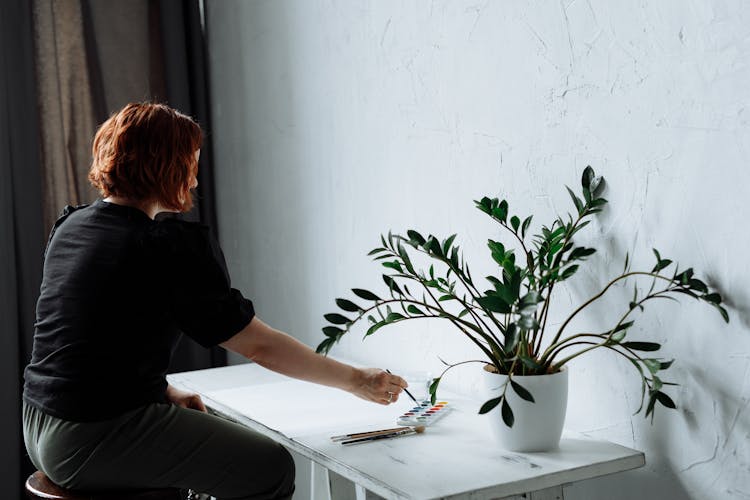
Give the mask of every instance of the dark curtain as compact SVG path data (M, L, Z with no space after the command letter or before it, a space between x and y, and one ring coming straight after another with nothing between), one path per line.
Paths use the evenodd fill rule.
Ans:
M20 416L21 372L30 356L36 298L41 277L42 252L45 240L41 200L41 178L38 141L39 133L33 64L32 23L30 6L26 0L6 0L3 5L0 21L0 287L0 432L0 482L3 486L3 498L22 498L23 481L30 470L22 440Z
M159 46L163 49L164 94L170 105L196 118L206 133L201 151L198 179L199 184L195 207L187 217L208 224L214 231L214 235L218 237L214 199L214 185L209 115L208 75L205 56L205 49L199 1L160 0L151 4L151 13L158 18ZM208 351L186 338L178 347L171 369L175 371L183 371L200 367L222 366L226 364L226 352L220 348L214 348Z
M30 358L35 306L41 278L42 258L47 232L62 205L91 202L96 195L89 190L85 178L90 161L90 145L95 129L109 114L131 101L151 100L165 102L197 119L207 134L201 153L196 209L185 217L216 227L213 194L212 160L204 49L199 0L121 0L101 2L86 0L5 0L0 18L0 286L0 371L0 440L3 444L0 460L0 477L4 498L23 498L23 481L33 469L26 456L21 434L20 407L23 369ZM181 371L225 365L226 357L223 349L206 350L186 337L176 351L170 371Z

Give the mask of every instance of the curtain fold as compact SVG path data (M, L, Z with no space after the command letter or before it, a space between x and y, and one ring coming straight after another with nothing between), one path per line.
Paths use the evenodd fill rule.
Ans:
M42 255L45 238L41 199L42 184L38 142L39 134L33 62L32 17L30 5L24 0L6 0L3 5L3 14L0 18L0 285L0 397L0 441L3 445L0 454L0 482L3 486L3 498L23 498L23 481L33 469L26 456L22 438L20 413L21 407L22 371L30 356L33 331L35 304L41 277Z

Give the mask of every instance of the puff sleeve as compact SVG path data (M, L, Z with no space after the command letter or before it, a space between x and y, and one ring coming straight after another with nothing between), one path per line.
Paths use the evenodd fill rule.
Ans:
M174 220L164 220L153 225L149 239L151 248L158 254L154 262L159 268L153 271L163 276L162 292L168 314L179 329L205 347L214 346L229 339L245 327L255 315L253 304L236 289L232 288L223 253L218 243L205 225Z

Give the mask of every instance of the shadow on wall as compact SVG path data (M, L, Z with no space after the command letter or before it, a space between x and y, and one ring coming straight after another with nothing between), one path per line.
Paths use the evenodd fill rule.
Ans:
M742 498L750 498L750 492L736 489L746 486L746 479L750 473L750 445L748 441L750 434L750 414L747 410L750 405L750 400L744 395L727 391L727 381L724 373L707 370L698 365L688 365L688 373L694 379L684 384L700 388L702 399L712 402L712 416L703 412L699 420L692 411L681 411L690 436L697 436L701 433L711 433L715 435L715 443L712 450L706 450L705 456L681 467L677 474L687 481L687 474L692 475L691 482L704 485L702 493L687 498L707 498L707 494L715 498ZM679 450L683 443L666 433L653 433L653 444L665 454L670 450ZM747 381L748 369L746 364L744 376ZM743 384L738 378L737 385Z
M706 277L706 281L709 286L715 288L721 295L724 301L724 305L735 313L734 318L738 319L744 330L750 331L750 293L745 289L736 289L728 292L717 279L712 274L708 273Z
M689 339L667 334L665 340L678 342L668 350L683 350L677 355L680 373L677 403L677 413L664 414L664 408L653 425L638 426L635 447L646 450L647 464L644 469L606 478L606 483L593 480L570 487L571 496L582 499L594 498L603 491L611 491L613 499L626 498L657 499L750 498L750 492L744 490L750 470L750 398L747 391L750 380L750 355L745 347L750 340L750 293L736 286L722 285L716 273L705 272L705 281L722 295L731 319L727 331L701 332L698 324L682 325L694 327ZM612 275L621 271L625 260L625 249L630 249L635 268L649 270L652 264L650 248L638 242L637 234L627 241L612 230L612 216L606 210L600 217L601 233L582 234L580 243L597 248L598 252L587 264L586 275L567 284L576 300L587 299ZM661 304L653 304L643 317L636 317L636 323L664 330L671 318L683 322L679 312L665 310ZM632 293L632 282L624 287L617 287L609 291L603 305L626 309ZM612 323L611 310L592 309L590 320L606 327ZM698 309L714 319L715 311L687 297L680 301L686 309Z
M566 498L572 498L578 500L599 500L603 499L602 492L606 492L607 500L630 500L634 498L641 500L679 500L692 498L689 493L669 466L662 463L647 464L648 470L638 469L579 482L565 486L564 493Z

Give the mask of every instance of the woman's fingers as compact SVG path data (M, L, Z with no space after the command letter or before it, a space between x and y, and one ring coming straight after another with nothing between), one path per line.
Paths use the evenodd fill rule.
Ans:
M364 368L361 373L364 375L362 385L353 392L364 399L384 405L388 405L397 401L404 388L408 386L407 382L401 377L390 372L375 368Z
M196 410L203 412L206 412L207 410L199 395L196 394L191 398L189 407Z

